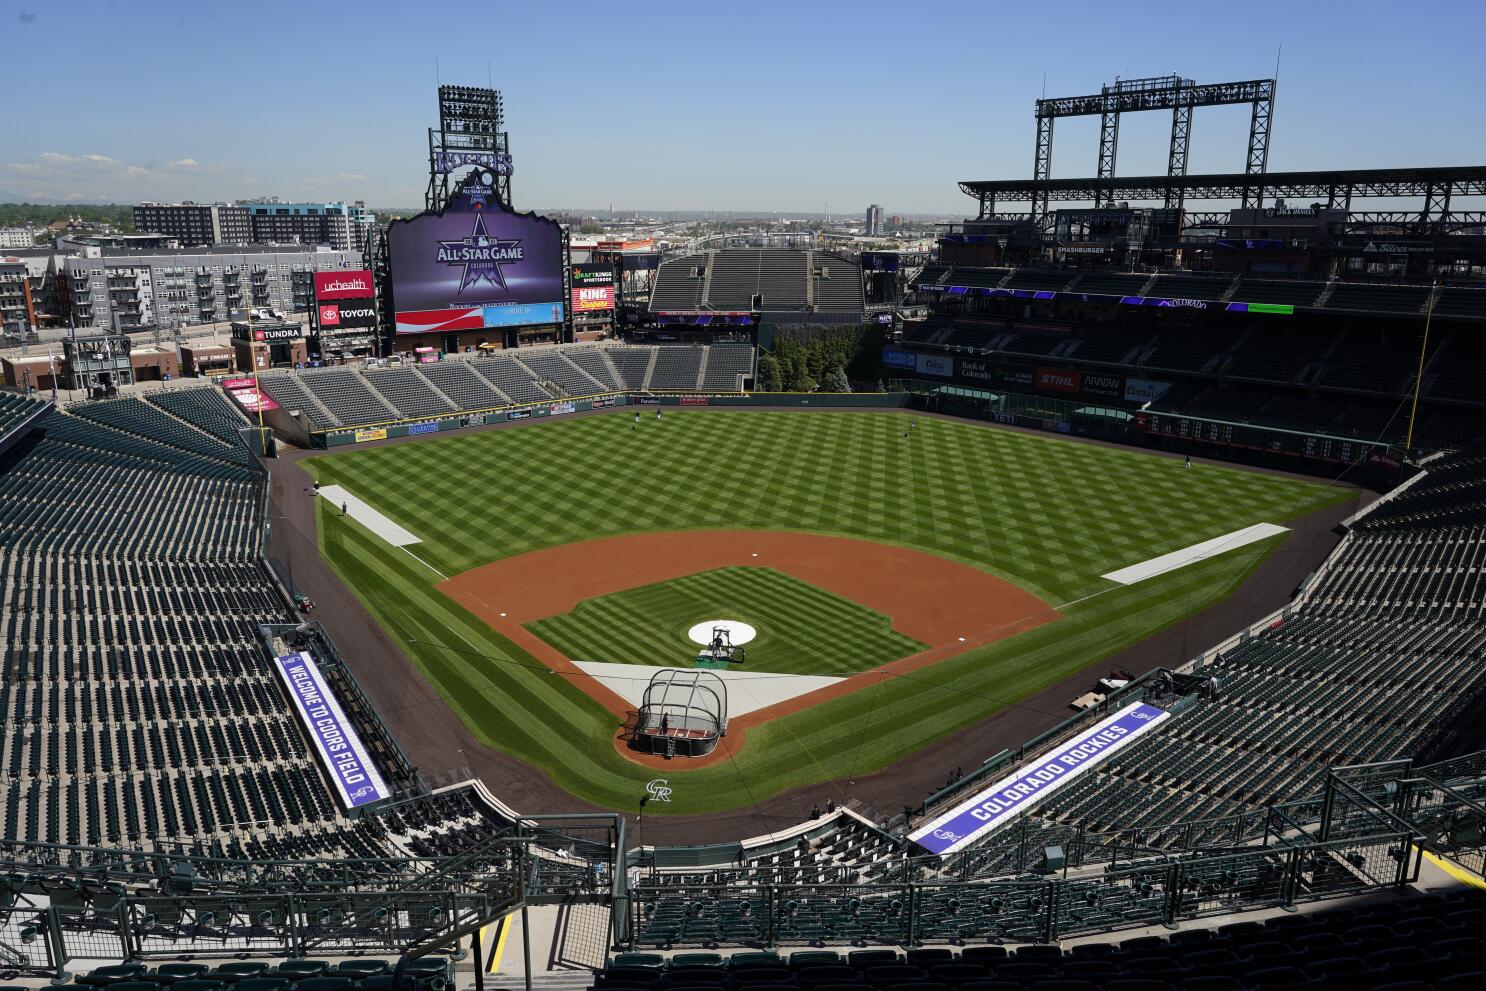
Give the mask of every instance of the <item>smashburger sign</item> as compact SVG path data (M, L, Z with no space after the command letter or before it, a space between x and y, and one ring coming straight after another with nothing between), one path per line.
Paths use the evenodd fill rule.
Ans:
M342 271L318 272L314 273L315 292L317 301L325 301L347 299L366 299L374 296L373 277L371 270L340 270Z

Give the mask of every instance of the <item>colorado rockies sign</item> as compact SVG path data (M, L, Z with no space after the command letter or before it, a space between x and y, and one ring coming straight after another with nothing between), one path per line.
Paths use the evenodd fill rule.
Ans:
M909 838L930 853L942 855L961 850L1003 823L1025 811L1164 721L1170 713L1145 703L1133 703L1082 731L1054 750L1024 763L1020 768L920 827Z

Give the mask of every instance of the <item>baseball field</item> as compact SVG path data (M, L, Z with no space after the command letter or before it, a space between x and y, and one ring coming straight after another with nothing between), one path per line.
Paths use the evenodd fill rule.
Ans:
M695 650L684 634L695 623L722 616L756 627L745 670L770 675L830 676L831 688L743 717L707 764L668 763L673 804L654 812L691 813L732 809L798 785L871 772L1088 667L1225 597L1284 539L1279 535L1127 585L1101 576L1259 523L1280 524L1351 495L1341 488L1118 449L897 412L668 411L663 420L603 415L318 456L304 463L321 484L338 484L418 540L401 546L322 501L319 536L323 555L480 740L539 767L573 795L608 807L629 808L656 770L615 744L626 704L577 662L686 666Z

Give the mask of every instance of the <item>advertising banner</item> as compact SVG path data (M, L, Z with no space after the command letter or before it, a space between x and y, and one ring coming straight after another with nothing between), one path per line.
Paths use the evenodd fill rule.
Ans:
M618 403L616 397L609 396L592 400L589 407L596 409L614 406Z
M219 383L221 387L228 390L247 389L251 389L256 388L257 384L254 378L250 377L223 378Z
M522 409L520 410L512 410L507 413L507 420L516 420L529 418L533 415L531 409Z
M661 256L660 252L628 252L612 250L593 250L590 255L594 263L617 265L626 272L647 271L655 270L659 267Z
M354 437L356 443L386 439L387 435L386 429L382 428L355 430Z
M472 317L481 320L479 327L562 321L564 303L562 233L558 223L547 218L508 211L495 197L495 174L483 168L472 173L443 211L392 222L387 233L396 328L399 333L462 329ZM459 326L441 326L432 316L443 311Z
M265 328L253 327L251 332L253 341L258 342L272 342L292 340L305 336L301 327L298 323Z
M1082 374L1082 392L1086 396L1116 399L1124 399L1124 380L1122 376L1097 373L1087 373Z
M1036 373L1036 387L1043 390L1055 392L1077 394L1080 390L1080 373L1068 370L1037 368Z
M366 299L374 296L373 272L364 269L314 273L315 295L317 302L351 299Z
M293 707L300 719L343 804L349 809L391 797L391 792L370 758L351 721L347 719L336 697L327 687L315 663L306 651L276 657L276 667L294 703Z
M997 366L999 381L1008 386L1023 388L1032 388L1035 384L1036 370L1030 366L1014 365L999 365Z
M1171 383L1151 380L1133 379L1126 379L1123 398L1129 402L1150 402L1160 398L1170 387Z
M323 329L336 329L344 327L367 327L376 325L376 310L370 299L360 302L324 303L317 305L318 319L319 326Z
M614 268L610 265L583 264L572 266L572 291L571 302L573 313L579 313L612 310L615 304L615 284L616 280Z
M921 354L915 354L916 360L915 369L918 373L943 377L951 377L954 373L954 359L948 356Z
M709 398L706 396L692 396L689 395L680 397L680 405L685 406L705 406L709 405Z
M548 410L548 415L560 415L572 413L576 411L576 407L574 403L570 402L563 402L551 405Z
M483 306L474 308L411 312L399 311L395 317L395 329L398 334L446 332L461 330L479 330L485 327Z
M436 422L425 422L410 425L408 429L408 434L413 435L437 432L440 425Z
M256 413L261 410L267 412L279 409L279 405L270 397L253 389L251 385L252 380L248 379L249 387L244 389L228 389L229 393L237 404L246 411L250 413Z
M882 362L885 367L894 368L915 369L917 356L915 352L888 348L884 348L882 355Z
M1002 823L1023 812L1163 722L1170 715L1165 710L1136 701L1090 727L1052 751L1023 763L1020 768L930 821L909 835L910 839L932 854L942 855L959 851Z
M980 383L992 383L996 377L994 363L980 359L974 359L960 358L959 363L959 378Z
M640 405L661 405L661 401L659 397L655 396L641 396L636 398L632 401Z

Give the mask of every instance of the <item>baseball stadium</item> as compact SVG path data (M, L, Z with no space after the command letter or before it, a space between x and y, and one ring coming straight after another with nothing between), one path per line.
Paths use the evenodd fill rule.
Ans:
M1486 983L1486 452L1483 345L1486 167L1269 172L1273 79L1209 84L1177 76L1118 81L1094 95L1037 100L1034 178L963 181L970 217L939 227L931 252L864 250L825 236L585 250L556 219L514 209L503 105L495 89L441 86L425 211L392 221L368 241L363 269L306 272L304 322L242 320L236 371L148 388L133 378L127 331L77 328L47 387L0 392L0 985L126 991L433 991L522 985L556 991L1212 991L1255 988L1477 988ZM1172 166L1164 176L1115 176L1116 128L1103 128L1097 176L1051 176L1053 119L1173 111ZM1185 156L1195 107L1247 106L1252 118L1243 172L1189 175ZM353 307L374 315L375 354L325 361ZM1420 209L1362 209L1370 198L1419 200Z

